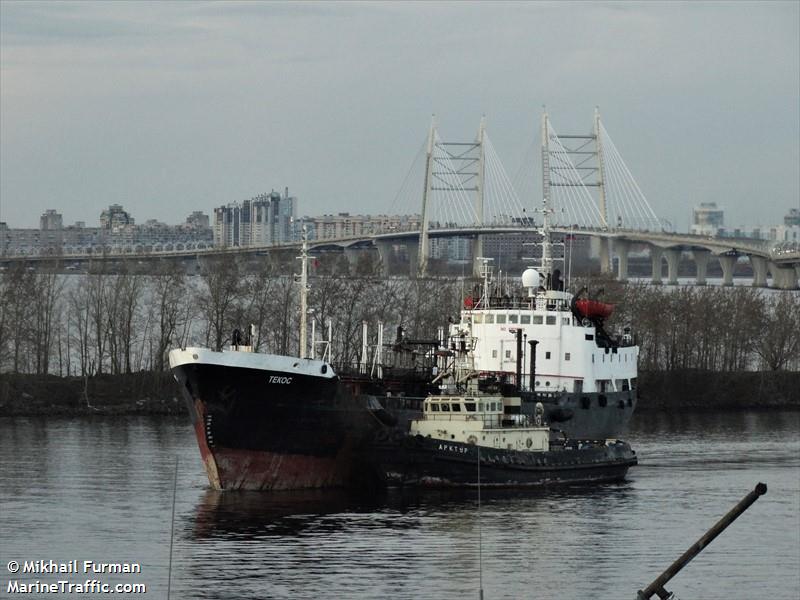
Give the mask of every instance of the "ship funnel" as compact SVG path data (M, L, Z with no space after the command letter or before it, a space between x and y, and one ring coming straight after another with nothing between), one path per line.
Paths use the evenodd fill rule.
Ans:
M539 272L531 268L527 268L522 274L522 285L527 288L529 297L533 297L535 293L535 290L539 288L541 278Z

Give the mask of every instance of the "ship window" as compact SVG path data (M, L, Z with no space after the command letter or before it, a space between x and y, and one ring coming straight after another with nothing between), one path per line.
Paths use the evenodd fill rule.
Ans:
M594 335L590 334L585 334L585 340L588 341L593 341L594 339Z
M551 357L551 351L550 353L549 351L545 353L545 359L550 359Z
M523 324L530 324L531 320L530 315L521 315L521 319L520 323Z
M466 411L469 412L475 412L476 408L476 404L473 402L465 402L464 406Z
M637 378L631 378L630 381L630 385L632 390L638 389L637 388Z
M533 324L541 324L543 323L543 319L542 315L534 315L533 318Z
M566 318L562 318L562 324L567 325L571 324L570 323L570 318L568 317L564 317Z
M582 380L574 380L574 393L582 393Z
M478 406L478 411L480 412L484 412L484 405L483 403L479 403Z
M494 350L492 350L492 358L497 358L498 352L496 349Z
M453 403L452 406L452 412L461 412L461 405L458 403Z
M444 412L450 412L449 404L447 403L442 403L441 406L441 411Z
M494 315L492 314L486 314L485 317L485 323L489 324L493 324L494 322Z
M595 356L593 353L592 358L592 363L596 362L595 361Z
M508 319L509 323L516 324L518 323L518 315L508 315Z
M624 379L620 381L622 381L622 385L621 387L622 391L627 391L630 389L629 382L627 379Z
M553 315L550 315L546 316L546 324L549 325L555 325L556 323L556 317Z
M540 385L540 381L537 380L535 383L536 387L539 387Z
M431 403L430 406L430 410L433 412L439 412L439 404L437 403Z
M474 314L473 317L473 323L476 324L482 324L483 322L483 315L481 314Z
M546 387L549 387L550 386L550 382L548 381L546 381L545 384Z
M565 353L565 361L570 361L571 355L570 353Z
M505 353L505 357L506 359L510 359L511 357L511 350L506 350Z
M506 315L502 314L498 314L496 318L496 323L501 324L505 324L506 322Z

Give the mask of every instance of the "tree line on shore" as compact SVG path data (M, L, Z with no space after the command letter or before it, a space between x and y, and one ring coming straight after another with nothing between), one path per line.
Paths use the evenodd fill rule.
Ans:
M66 276L15 267L0 274L0 372L89 376L167 370L167 354L170 348L198 345L219 349L230 343L233 330L255 325L254 347L257 351L297 355L299 347L299 295L292 264L266 260L253 270L229 258L207 262L198 276L189 276L173 265L151 275L95 272ZM799 369L800 363L800 294L744 288L666 287L595 280L585 282L590 289L604 288L602 299L618 305L608 328L630 326L640 347L640 368L644 370L697 369L719 371ZM311 279L309 322L314 321L318 340L331 322L333 331L332 352L336 362L355 363L360 357L362 320L370 323L373 337L378 321L386 325L386 343L398 325L415 339L435 339L439 327L446 326L450 317L457 317L464 298L476 284L473 280L437 278L418 279L378 277L367 268L351 275L320 270Z

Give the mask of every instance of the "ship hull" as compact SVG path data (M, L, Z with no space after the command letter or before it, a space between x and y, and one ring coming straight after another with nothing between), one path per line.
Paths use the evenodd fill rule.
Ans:
M526 487L618 481L624 479L629 468L637 464L636 454L627 443L619 441L600 444L579 443L567 448L542 452L526 452L484 447L459 442L445 441L419 436L409 436L399 448L391 444L381 446L376 453L384 483L388 485L430 487L473 487L479 485L489 487Z
M170 353L171 366L189 410L201 455L211 486L219 490L264 490L305 489L350 486L361 481L367 471L359 466L365 443L373 437L375 428L379 425L363 397L345 393L336 376L320 361L299 360L263 354L217 353L201 349L189 349Z
M572 439L586 439L599 440L616 438L624 433L637 405L636 392L632 390L601 394L595 393L574 394L570 393L552 394L538 394L530 401L526 401L522 411L532 415L536 402L541 402L545 409L545 419Z

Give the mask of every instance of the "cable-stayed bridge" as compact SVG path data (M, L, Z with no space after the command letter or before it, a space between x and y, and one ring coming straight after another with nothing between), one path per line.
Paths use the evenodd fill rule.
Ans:
M687 253L696 264L696 283L705 285L708 261L717 259L723 272L723 285L732 285L735 264L743 255L749 259L753 272L753 286L766 286L771 274L773 287L796 290L800 276L800 246L793 244L745 238L716 237L672 232L672 226L655 213L595 110L591 132L583 134L557 134L546 111L542 114L539 146L541 166L541 188L534 183L535 150L529 153L512 182L489 137L485 119L481 119L476 136L470 141L446 141L440 137L435 117L431 121L428 134L387 213L421 214L420 227L330 239L310 240L311 248L337 248L351 254L364 247L377 247L386 269L396 246L405 246L413 276L427 275L433 239L472 237L473 263L476 274L486 235L529 233L538 230L546 211L553 232L589 236L598 240L601 269L610 274L616 256L616 275L622 281L628 278L628 256L632 246L649 248L653 282L662 282L663 260L667 262L667 283L677 284L680 259ZM146 260L158 257L179 257L272 252L296 248L300 242L278 245L91 256L91 260ZM84 255L60 255L61 260L89 260ZM52 257L27 257L23 260L52 260ZM1 263L20 259L4 256Z

